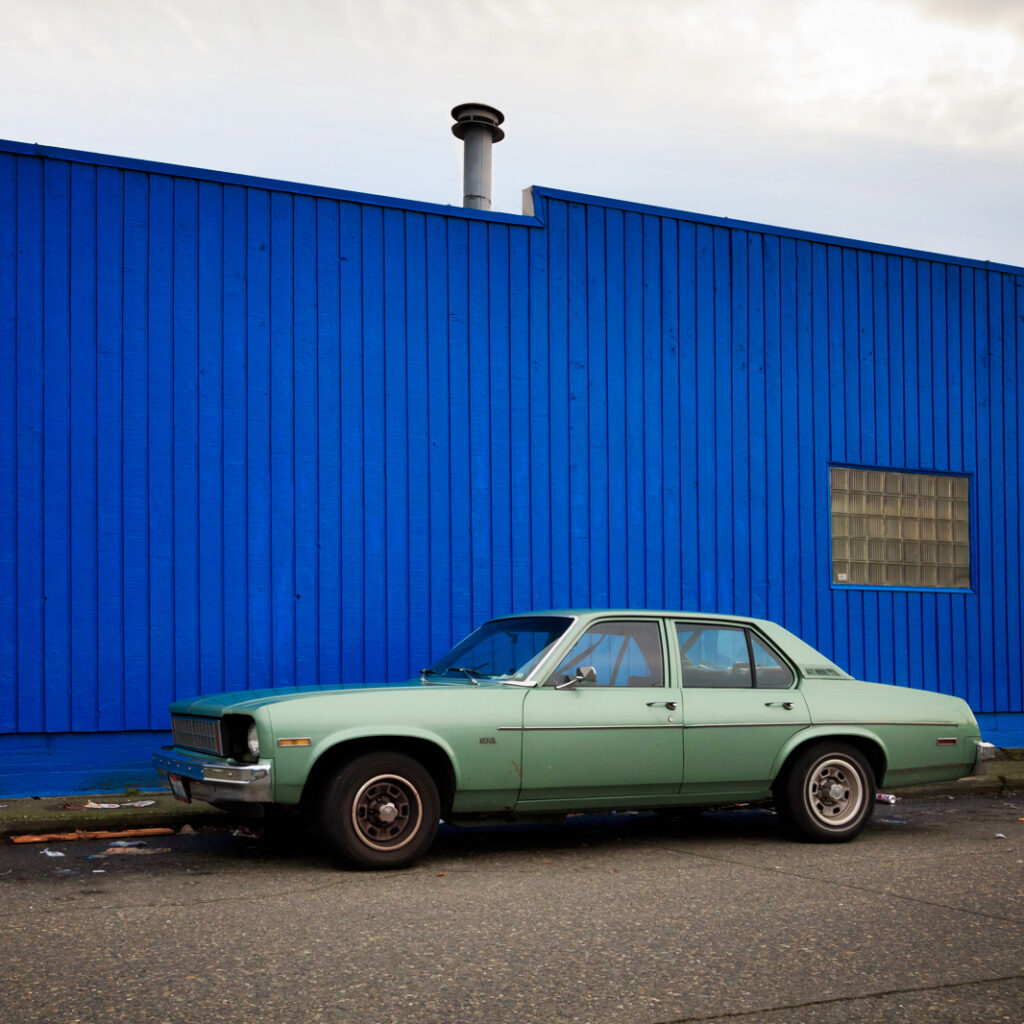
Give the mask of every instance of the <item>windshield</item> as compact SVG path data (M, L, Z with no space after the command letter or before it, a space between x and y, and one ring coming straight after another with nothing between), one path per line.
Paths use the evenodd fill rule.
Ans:
M563 617L530 616L495 620L485 623L427 669L423 670L423 675L460 677L525 679L554 642L565 633L573 620Z

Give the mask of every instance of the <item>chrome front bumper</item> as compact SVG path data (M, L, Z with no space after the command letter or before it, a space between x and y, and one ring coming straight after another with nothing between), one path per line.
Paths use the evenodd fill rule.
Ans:
M245 764L212 762L204 755L180 750L174 747L166 747L153 755L153 766L168 778L168 785L177 797L187 800L196 799L211 803L230 802L241 802L272 803L272 763Z
M996 748L993 744L985 741L978 740L976 743L976 756L971 776L984 776L987 772L987 762L995 759Z

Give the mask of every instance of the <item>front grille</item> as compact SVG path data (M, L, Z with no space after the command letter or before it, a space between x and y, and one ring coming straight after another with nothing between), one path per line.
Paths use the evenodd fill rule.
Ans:
M224 750L219 719L202 718L187 716L172 716L172 732L175 745L199 751L223 756Z

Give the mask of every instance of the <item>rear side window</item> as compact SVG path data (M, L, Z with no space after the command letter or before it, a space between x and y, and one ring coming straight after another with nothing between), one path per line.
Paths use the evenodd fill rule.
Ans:
M761 639L743 627L719 626L707 626L685 623L676 623L682 674L682 685L686 688L788 688L794 681L793 672Z

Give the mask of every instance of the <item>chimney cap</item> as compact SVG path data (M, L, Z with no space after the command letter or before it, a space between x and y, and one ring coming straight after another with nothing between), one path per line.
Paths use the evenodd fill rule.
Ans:
M506 135L499 126L504 120L504 114L496 108L486 104L473 102L458 104L452 109L451 116L457 121L452 127L452 132L459 140L464 140L467 132L471 126L480 126L489 129L493 143L500 142Z

